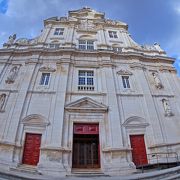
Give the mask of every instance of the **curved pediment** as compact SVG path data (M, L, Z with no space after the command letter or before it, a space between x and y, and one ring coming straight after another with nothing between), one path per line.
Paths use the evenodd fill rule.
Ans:
M87 40L88 39L89 40L94 39L94 36L88 35L89 34L85 34L83 35L82 35L78 38L81 40Z
M129 128L134 127L143 128L149 126L149 122L148 124L145 119L141 117L135 116L131 117L129 117L123 124L124 127Z
M82 98L78 100L68 104L65 107L65 109L69 111L85 112L105 112L109 109L108 108L107 106L92 99L88 97L83 97L85 98Z
M36 114L32 114L30 115L29 115L23 119L21 123L25 125L34 126L47 126L51 123L47 120L49 119L47 119L41 115Z

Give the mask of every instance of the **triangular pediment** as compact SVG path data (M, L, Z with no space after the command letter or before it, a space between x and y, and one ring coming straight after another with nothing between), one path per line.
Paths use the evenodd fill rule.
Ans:
M108 108L107 106L92 99L88 97L83 97L85 98L82 98L78 100L68 104L65 107L65 109L69 111L86 112L105 112L109 109Z
M132 72L126 69L120 69L117 73L117 74L122 75L132 75Z

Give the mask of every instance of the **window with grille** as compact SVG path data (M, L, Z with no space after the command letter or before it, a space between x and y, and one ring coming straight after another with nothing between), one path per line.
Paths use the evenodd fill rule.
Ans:
M122 79L123 87L126 89L130 88L129 76L122 76Z
M90 40L79 40L79 49L84 50L94 50L94 41Z
M111 38L118 38L117 33L116 31L108 31L110 39Z
M48 85L49 83L50 77L50 73L42 73L40 81L40 85Z
M64 33L64 28L56 28L54 32L54 35L63 35Z
M78 90L86 90L93 91L94 89L94 71L88 71L80 70L78 74Z

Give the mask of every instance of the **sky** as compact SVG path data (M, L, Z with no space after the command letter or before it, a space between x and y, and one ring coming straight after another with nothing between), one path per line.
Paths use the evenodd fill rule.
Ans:
M157 41L161 46L161 48L165 50L168 56L176 58L174 65L178 72L179 77L180 75L180 0L0 0L0 48L7 41L9 36L15 33L17 34L17 38L33 38L39 35L43 27L43 20L55 16L67 16L69 10L75 10L87 6L100 12L104 12L106 17L110 19L123 21L129 25L129 31L133 39L138 43L143 45L146 44L153 44Z

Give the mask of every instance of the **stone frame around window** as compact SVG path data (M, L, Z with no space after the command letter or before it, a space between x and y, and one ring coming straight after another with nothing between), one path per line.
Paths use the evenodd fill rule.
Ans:
M128 75L121 75L123 87L125 89L131 89L130 76Z
M131 71L124 69L120 69L121 70L117 71L117 74L120 75L120 80L119 78L120 82L119 80L120 84L120 89L123 89L124 91L131 90L133 89L133 85L131 77L133 73ZM128 77L129 87L124 87L123 77Z
M109 38L114 39L118 39L117 31L112 30L108 30L108 32Z
M64 34L65 28L55 28L53 35L56 36L63 36Z
M79 39L78 42L78 49L81 50L91 51L95 50L95 47L94 40L86 39Z
M42 71L40 80L39 85L44 86L48 86L49 84L51 75L50 72L43 72Z
M39 68L37 79L36 78L37 89L43 89L41 88L45 89L49 89L52 77L52 73L56 71L56 68L47 64L43 65ZM49 78L48 83L47 85L43 84L40 84L43 72L44 73L49 73L50 74Z
M94 91L95 88L94 83L95 83L94 80L94 70L81 69L81 71L79 68L78 73L78 91ZM81 77L81 81L80 79Z

